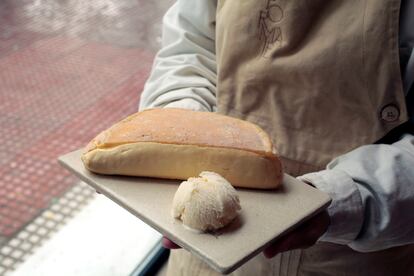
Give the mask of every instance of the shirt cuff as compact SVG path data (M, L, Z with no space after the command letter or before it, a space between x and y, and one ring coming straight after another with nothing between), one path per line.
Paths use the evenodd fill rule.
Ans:
M191 110L196 111L208 111L208 109L202 104L194 99L186 98L187 99L183 99L175 101L174 101L163 106L163 108L178 108Z
M318 172L306 174L302 176L298 177L298 179L314 186L320 190L326 193L331 197L332 201L327 210L331 220L330 226L328 228L327 232L319 238L319 241L329 242L346 245L355 240L362 226L363 218L363 206L361 196L356 184L348 174L340 170L324 170Z

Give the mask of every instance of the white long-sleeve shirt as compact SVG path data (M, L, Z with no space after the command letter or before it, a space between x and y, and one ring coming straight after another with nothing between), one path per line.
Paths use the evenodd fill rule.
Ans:
M325 170L305 175L298 178L310 183L331 196L332 202L328 209L331 219L331 223L327 231L319 240L348 245L355 250L364 252L373 251L414 242L414 135L404 134L400 140L390 145L384 144L365 145L337 158L330 163ZM163 22L163 47L156 56L151 74L141 96L140 109L156 107L175 107L201 111L216 111L216 92L217 72L215 56L215 26L216 0L178 0L165 15ZM403 63L402 77L406 94L413 85L414 73L414 35L413 31L414 1L403 1L400 19L400 45L406 56ZM414 116L414 95L409 95L406 99L412 99L408 103L411 116Z

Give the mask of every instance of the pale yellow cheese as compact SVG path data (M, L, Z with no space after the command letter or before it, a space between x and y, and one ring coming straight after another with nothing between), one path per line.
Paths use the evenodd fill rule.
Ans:
M137 113L118 123L100 134L89 143L82 158L86 168L96 173L154 177L185 180L190 177L199 175L203 171L212 171L221 175L235 186L242 187L266 189L275 188L280 185L282 178L282 172L280 160L272 150L272 143L266 133L257 126L251 123L237 119L213 113L199 112L177 109L153 109Z

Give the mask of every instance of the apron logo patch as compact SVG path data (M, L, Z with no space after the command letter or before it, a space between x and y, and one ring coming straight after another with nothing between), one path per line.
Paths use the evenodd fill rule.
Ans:
M259 11L259 21L258 23L259 39L261 42L261 57L268 58L270 57L271 51L269 51L275 47L280 47L282 40L282 33L281 28L277 25L283 18L284 14L282 8L277 4L277 0L267 0L267 3L265 9Z

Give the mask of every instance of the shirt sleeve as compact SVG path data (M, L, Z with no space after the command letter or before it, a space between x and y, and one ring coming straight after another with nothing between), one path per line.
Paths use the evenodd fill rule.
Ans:
M175 107L203 111L216 111L216 81L215 30L216 1L206 1L178 0L167 12L163 19L163 28L162 49L157 53L150 76L142 92L139 109L159 107Z
M313 185L331 196L332 202L328 209L331 219L331 224L327 232L319 239L322 241L345 244L355 250L362 252L370 252L407 244L414 242L414 135L406 134L399 141L390 145L380 144L362 146L346 154L335 159L328 165L326 170L301 176L300 179Z

